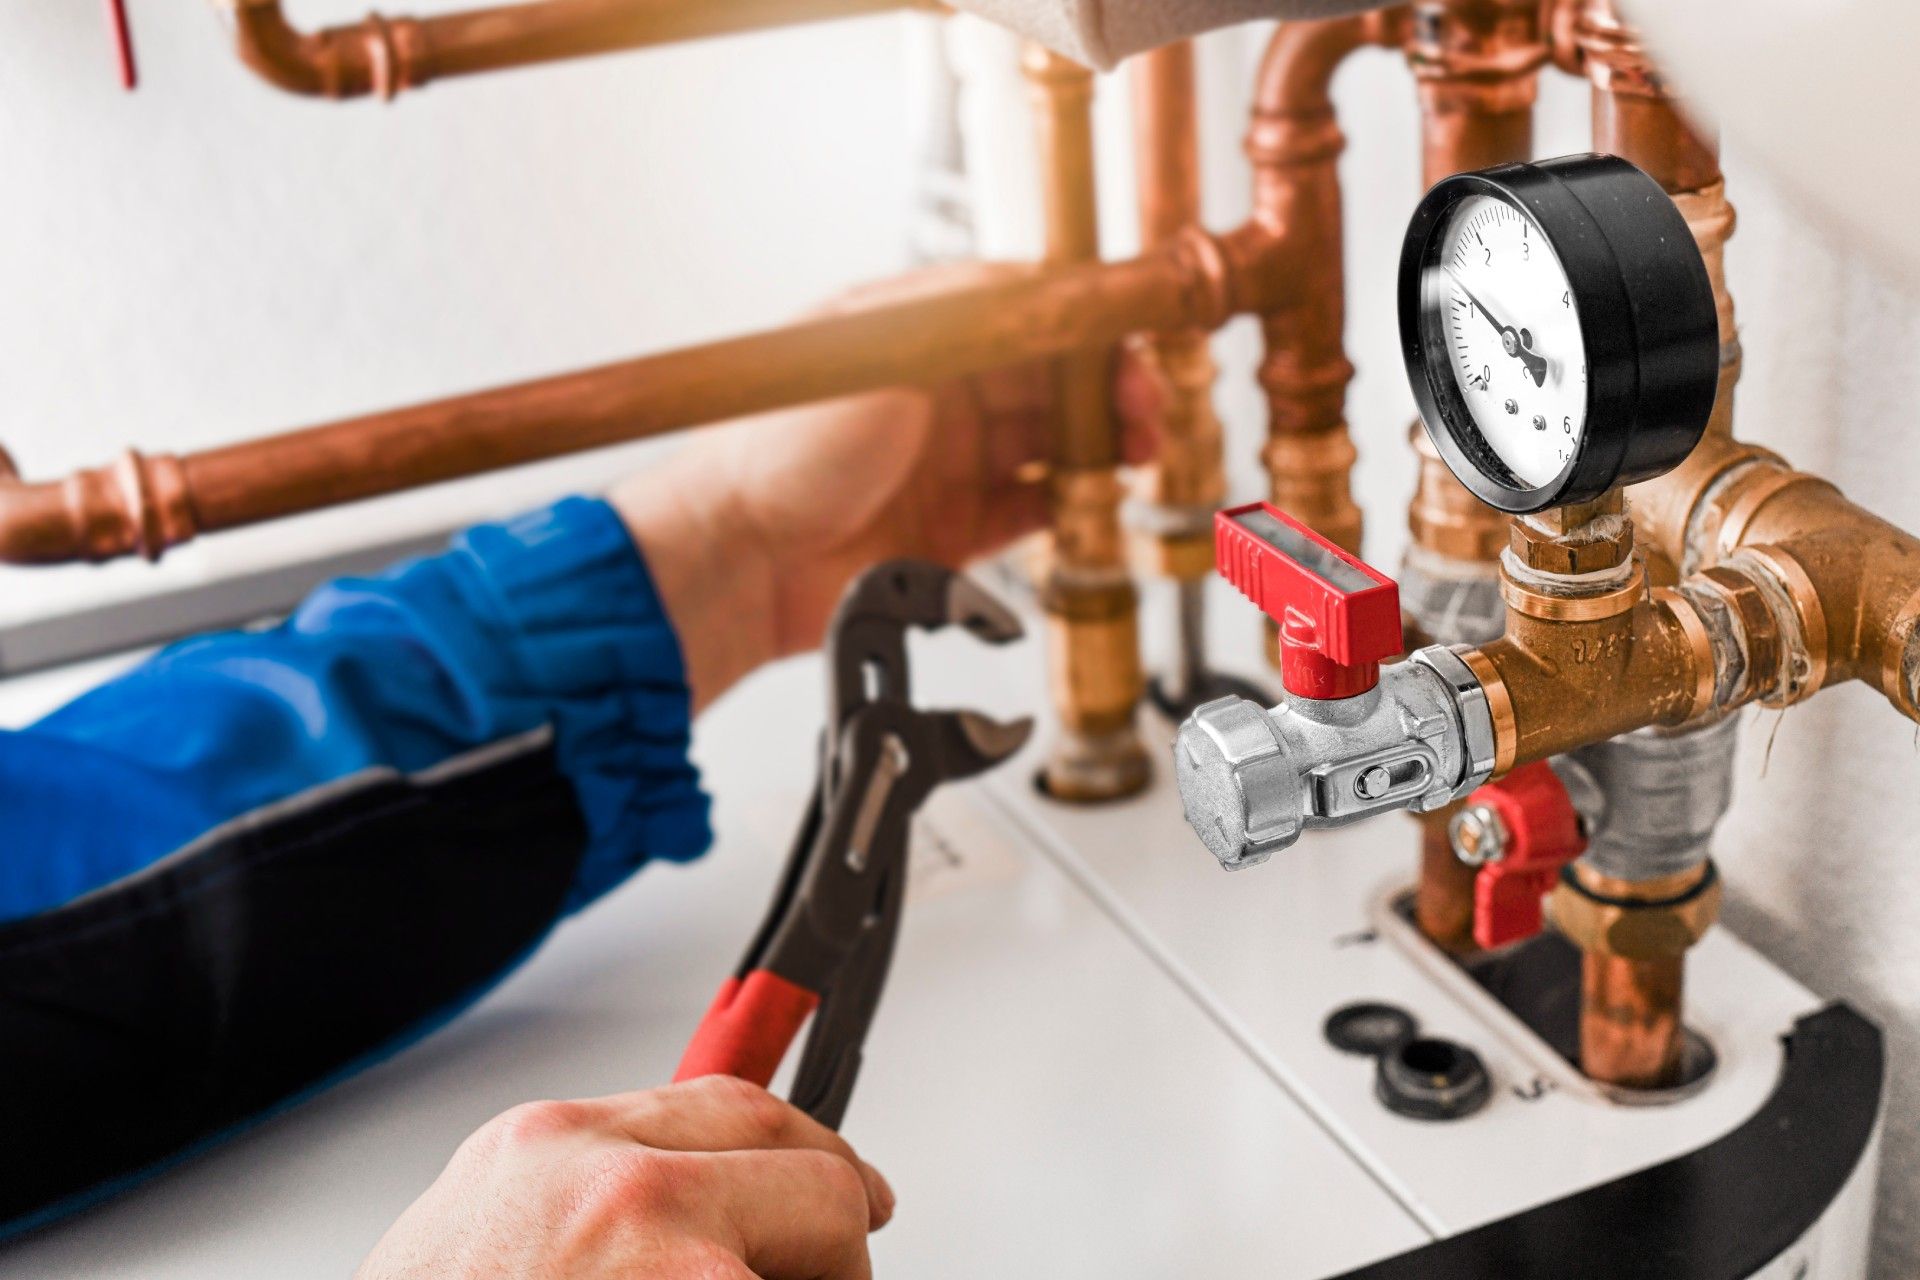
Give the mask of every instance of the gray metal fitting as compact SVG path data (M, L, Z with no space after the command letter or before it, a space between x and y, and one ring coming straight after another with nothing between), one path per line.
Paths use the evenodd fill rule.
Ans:
M1603 817L1589 824L1590 844L1582 860L1606 876L1635 881L1659 879L1697 867L1708 859L1714 828L1731 804L1738 715L1706 725L1675 730L1645 729L1571 752L1571 762L1590 776L1592 784L1605 799ZM1570 770L1554 765L1573 791Z
M1500 593L1498 574L1492 567L1478 562L1457 562L1412 545L1408 550L1396 576L1403 613L1422 636L1441 644L1482 644L1499 639L1505 630L1506 604Z
M1477 867L1503 860L1508 850L1510 836L1496 809L1484 804L1472 804L1461 809L1449 820L1448 833L1451 846L1457 859L1465 865Z
M1182 725L1174 746L1176 773L1188 823L1223 866L1231 870L1253 865L1295 842L1304 829L1339 826L1388 810L1429 812L1467 794L1490 774L1494 755L1493 725L1483 689L1463 662L1449 650L1432 646L1382 670L1380 682L1366 693L1347 699L1318 700L1290 697L1269 711L1242 697L1221 698L1200 707Z

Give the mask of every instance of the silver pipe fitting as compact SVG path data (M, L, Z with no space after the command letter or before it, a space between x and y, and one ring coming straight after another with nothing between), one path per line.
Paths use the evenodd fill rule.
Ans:
M1441 644L1483 644L1499 639L1505 631L1506 605L1500 593L1497 566L1491 563L1453 560L1415 545L1408 547L1397 576L1402 610L1421 634Z
M1176 774L1187 819L1209 851L1230 871L1253 865L1294 843L1304 829L1341 826L1389 810L1432 811L1470 792L1490 775L1494 758L1494 729L1484 690L1462 660L1450 649L1434 645L1382 670L1378 684L1358 697L1321 700L1291 696L1270 710L1242 697L1221 698L1200 707L1183 723L1174 745Z
M1553 761L1564 780L1575 770L1583 771L1604 801L1600 813L1590 818L1583 807L1590 842L1582 861L1609 877L1632 881L1659 879L1698 867L1708 859L1714 829L1731 804L1738 719L1736 714L1704 726L1676 730L1644 729L1570 752L1571 769L1562 769L1562 758Z

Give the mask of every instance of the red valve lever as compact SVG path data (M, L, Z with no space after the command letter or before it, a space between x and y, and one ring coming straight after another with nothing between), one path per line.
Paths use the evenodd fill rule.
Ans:
M1478 787L1468 799L1468 806L1482 806L1494 812L1506 832L1504 854L1480 867L1475 880L1473 936L1479 946L1490 949L1532 936L1542 929L1542 897L1552 888L1563 866L1583 853L1587 844L1577 811L1563 782L1545 761L1522 765L1497 781Z
M1283 685L1294 696L1317 699L1347 698L1366 692L1377 684L1379 663L1403 651L1401 622L1396 583L1266 501L1216 513L1216 565L1223 576L1279 624Z
M122 84L125 89L133 90L137 83L137 71L129 22L124 0L106 0L108 18L115 45Z

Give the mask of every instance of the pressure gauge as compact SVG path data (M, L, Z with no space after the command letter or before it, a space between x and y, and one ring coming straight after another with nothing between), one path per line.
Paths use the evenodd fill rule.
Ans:
M1617 156L1581 155L1454 175L1433 186L1415 210L1400 259L1399 312L1404 359L1426 430L1451 470L1479 498L1500 510L1523 513L1596 498L1614 486L1651 478L1679 464L1698 442L1714 402L1719 362L1717 317L1709 276L1684 218L1658 184Z

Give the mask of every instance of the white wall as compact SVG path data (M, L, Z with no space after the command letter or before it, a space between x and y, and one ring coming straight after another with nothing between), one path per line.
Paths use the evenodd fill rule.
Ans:
M899 268L909 176L898 19L867 20L440 85L391 105L306 103L265 89L233 62L212 9L183 0L134 2L146 86L131 99L116 90L97 6L62 0L11 0L0 24L0 438L31 476L102 461L117 447L187 448L664 347L776 321L851 282ZM1885 1022L1897 1064L1879 1257L1885 1275L1920 1270L1920 1146L1908 1121L1920 1100L1920 812L1915 731L1868 691L1846 687L1784 716L1756 713L1742 755L1739 801L1719 844L1732 895L1728 921L1821 992L1852 1000ZM1727 170L1743 223L1728 256L1748 357L1738 427L1910 528L1920 526L1909 411L1920 397L1920 305L1785 205L1732 139ZM1412 473L1401 438L1412 411L1395 355L1391 275L1401 227L1417 193L1416 117L1405 71L1391 55L1365 54L1343 72L1337 91L1351 145L1345 160L1350 352L1359 370L1349 401L1372 559L1396 562ZM613 476L629 460L602 455L197 543L161 566L0 573L0 621L288 554L500 511ZM1226 226L1246 209L1238 140L1259 32L1212 38L1203 46L1210 216ZM1255 493L1261 413L1250 379L1254 335L1243 321L1222 338L1222 395L1238 489ZM1109 242L1131 243L1123 83L1108 83L1101 100ZM1585 91L1550 75L1537 130L1541 155L1586 148ZM362 0L307 0L294 8L303 24L358 17ZM1016 219L990 228L997 248L1031 241ZM998 112L1006 146L1027 145L1019 113ZM1017 204L1018 161L998 169Z

